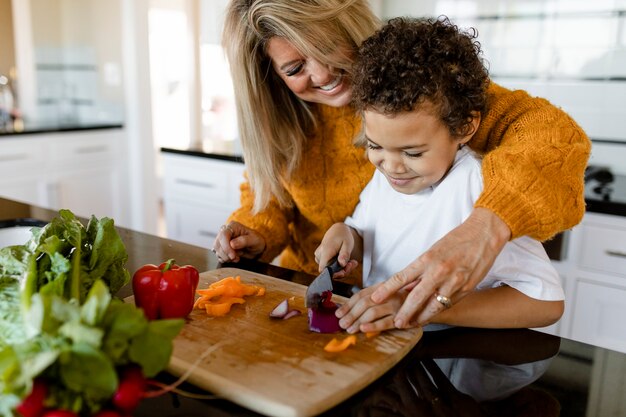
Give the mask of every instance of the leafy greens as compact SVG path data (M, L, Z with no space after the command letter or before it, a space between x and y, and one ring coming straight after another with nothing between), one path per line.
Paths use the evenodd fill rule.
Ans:
M62 408L85 414L95 413L111 398L118 385L117 368L131 363L141 366L144 375L152 377L167 366L172 350L172 341L184 324L183 320L147 320L141 309L112 297L131 278L125 267L127 253L111 219L92 217L85 228L70 210L60 210L60 215L44 227L32 229L32 237L26 244L0 248L0 415L11 415L12 411L31 390L34 378L43 378L50 382L46 406L54 408Z

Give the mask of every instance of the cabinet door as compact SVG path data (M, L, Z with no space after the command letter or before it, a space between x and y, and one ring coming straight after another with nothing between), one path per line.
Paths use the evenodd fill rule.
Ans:
M167 202L166 213L167 236L171 239L176 240L206 248L211 248L220 226L223 224L230 214L232 210L218 208L211 206L205 206L192 204L184 201L173 201L171 200Z
M626 275L626 222L622 220L621 224L616 222L608 227L604 225L586 224L582 224L582 233L580 255L580 266L588 269L611 274L617 274Z
M118 194L118 177L115 169L105 168L90 170L84 170L64 173L58 176L52 186L54 190L51 194L51 202L54 209L68 208L78 216L89 217L94 214L97 218L106 217L117 219L123 215L120 208Z
M167 233L168 238L204 247L211 247L220 227L228 217L239 205L239 186L244 179L243 175L244 165L239 163L195 156L164 153L163 158L164 188L164 205Z
M571 335L572 339L626 353L626 327L623 322L626 315L626 287L606 284L591 280L579 279L577 283Z
M47 144L42 140L30 138L23 138L19 139L0 139L0 196L32 204L46 206L47 200L46 176L49 164Z
M14 200L36 205L46 206L48 201L47 196L47 189L46 184L41 178L33 178L25 177L23 178L14 178L9 181L4 181L0 182L0 196Z

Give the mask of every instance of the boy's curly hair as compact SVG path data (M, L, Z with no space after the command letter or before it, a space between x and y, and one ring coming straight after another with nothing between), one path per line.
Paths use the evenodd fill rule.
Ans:
M489 82L488 72L480 58L481 50L480 43L476 41L477 33L474 29L464 33L446 17L435 19L395 18L362 43L358 51L353 70L353 103L358 111L373 110L387 115L391 115L414 110L427 100L434 105L441 119L448 127L453 136L464 135L472 118L472 112L484 113L486 106L486 89Z

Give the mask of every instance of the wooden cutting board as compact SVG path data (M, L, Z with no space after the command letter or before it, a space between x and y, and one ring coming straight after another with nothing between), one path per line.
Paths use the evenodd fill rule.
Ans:
M418 342L422 335L422 328L389 331L372 338L359 333L357 344L340 353L327 353L323 348L334 337L345 338L347 334L322 334L310 332L304 305L306 286L235 268L225 268L201 273L199 289L206 288L209 284L226 277L240 275L243 282L266 287L266 295L246 297L246 303L235 306L225 317L208 317L204 310L197 309L192 312L186 324L174 341L174 351L167 371L179 376L191 370L188 380L196 385L242 406L268 416L303 417L316 415L329 409L362 389L392 367ZM292 297L290 306L301 310L303 314L286 320L269 318L270 311L281 301ZM334 301L342 304L346 299L334 295Z

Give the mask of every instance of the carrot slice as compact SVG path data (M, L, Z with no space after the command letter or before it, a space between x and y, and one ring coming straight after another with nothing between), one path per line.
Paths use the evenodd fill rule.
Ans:
M351 345L355 345L357 340L356 335L350 335L340 341L336 338L333 338L324 348L325 351L330 352L340 352L346 349Z

